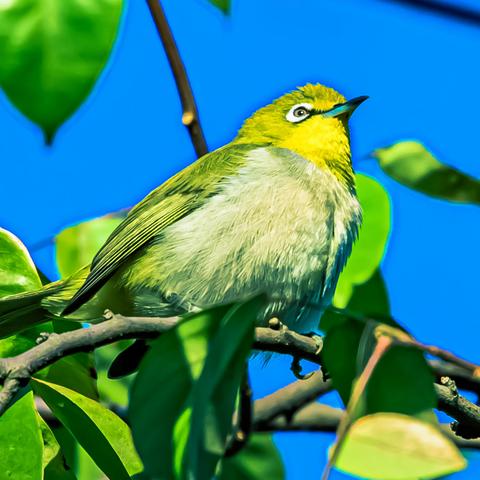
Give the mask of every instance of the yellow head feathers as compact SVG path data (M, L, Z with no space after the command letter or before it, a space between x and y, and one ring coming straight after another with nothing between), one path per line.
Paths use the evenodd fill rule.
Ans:
M343 96L333 89L319 84L308 84L277 99L270 104L260 109L245 121L235 141L239 143L253 143L266 144L289 149L297 153L321 168L329 169L341 182L352 188L353 184L353 172L351 167L348 122L349 117L353 111L367 97L359 97L347 102Z

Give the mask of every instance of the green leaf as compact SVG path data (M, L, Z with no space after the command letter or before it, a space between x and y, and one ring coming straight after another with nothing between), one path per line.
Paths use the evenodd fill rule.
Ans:
M64 386L95 400L98 400L99 395L96 380L97 374L95 368L93 353L78 353L62 358L49 367L47 375L43 379L51 383ZM78 323L62 320L53 320L53 331L58 334L82 328Z
M9 0L2 2L0 12L0 85L14 105L25 115L43 129L47 142L51 141L56 131L63 122L72 115L90 93L109 57L117 34L122 8L122 0L86 0L78 1L50 0L46 1L28 0Z
M232 457L222 460L220 472L217 476L218 480L254 480L266 478L270 478L276 480L283 480L285 476L283 464L280 454L272 439L270 434L256 433L251 435L247 444L239 453Z
M396 480L436 478L462 470L467 466L465 460L451 441L434 426L405 415L380 413L358 419L352 426L340 451L335 467L352 475L373 480Z
M33 401L33 392L28 392L5 412L0 418L0 443L1 447L0 462L0 471L3 478L11 478L17 480L24 480L41 479L43 470L43 443L41 431Z
M43 445L43 458L44 480L75 480L75 476L69 470L65 463L65 460L61 451L60 446L55 436L50 428L37 412L37 417L41 430Z
M437 402L433 384L434 377L422 353L414 349L396 346L386 352L375 369L367 386L359 415L380 412L394 412L414 415L419 418L432 420L431 413ZM339 392L345 404L349 401L353 383L363 370L371 354L376 343L374 333L376 323L372 324L344 317L341 322L332 323L325 336L322 354L323 361L335 387Z
M209 480L212 476L220 459L224 454L227 437L232 429L232 418L239 386L246 367L246 361L254 340L254 327L263 299L257 298L247 303L233 308L226 316L210 345L202 373L195 385L190 396L191 414L189 441L176 450L178 456L183 449L180 478L186 479L195 478Z
M355 286L348 304L348 309L354 312L362 314L367 317L382 318L388 317L390 314L390 307L387 289L381 271L377 269L367 282Z
M130 341L123 341L101 347L95 351L95 358L98 375L98 387L102 401L113 403L122 407L126 407L128 403L128 392L133 380L132 376L128 376L116 379L110 379L107 372L113 360L129 345Z
M231 4L231 0L209 0L212 4L220 9L223 13L227 14L230 12Z
M152 343L152 347L143 360L132 389L129 412L135 443L144 462L146 474L163 478L185 478L189 475L196 479L211 478L217 463L224 450L226 437L230 430L235 399L246 359L252 343L254 324L261 300L257 298L239 306L221 306L189 316L173 330L168 332ZM159 367L159 358L169 359ZM154 424L159 428L152 429Z
M86 265L90 264L93 258L115 228L122 222L124 214L112 214L86 221L64 229L55 239L57 265L62 278L68 277Z
M18 238L6 230L0 228L0 297L32 290L36 290L42 287L36 268L26 248ZM0 357L4 358L20 354L36 345L36 340L43 331L51 331L51 324L46 324L26 330L19 334L5 338L0 340Z
M363 223L359 235L358 241L354 244L352 252L344 270L340 276L336 289L333 304L342 309L347 305L355 286L362 284L369 280L379 267L383 257L389 236L391 219L391 210L389 196L383 187L375 180L359 173L356 178L358 196L363 212Z
M0 228L0 297L41 288L42 284L37 273L35 266L27 250L21 241L11 233L4 229Z
M412 189L430 196L454 202L480 204L480 180L477 179L439 161L420 143L415 141L402 141L389 147L378 149L371 155L377 159L382 169L395 180Z
M130 476L142 470L142 465L134 448L129 428L118 416L98 403L74 391L64 387L35 379L33 383L34 391L43 398L54 414L59 420L73 435L96 463L108 477L120 480L124 479L128 480Z

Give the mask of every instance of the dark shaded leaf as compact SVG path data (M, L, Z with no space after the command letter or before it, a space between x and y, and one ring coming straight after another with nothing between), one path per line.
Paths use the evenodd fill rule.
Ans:
M262 479L283 480L285 476L283 464L280 454L272 439L271 434L254 433L249 439L247 446L242 449L239 453L232 457L222 460L220 472L218 476L218 480L253 480Z
M60 421L73 435L96 463L108 477L120 480L124 479L128 480L130 476L142 470L142 465L135 451L128 426L115 414L98 403L74 391L59 385L35 379L33 383L34 390L47 404L54 414Z
M378 269L370 278L367 282L355 286L348 305L348 309L354 312L367 316L378 318L382 318L389 317L390 313L390 307L387 289L382 274Z
M61 451L60 446L55 436L50 428L37 412L37 417L40 425L43 442L43 458L44 480L75 480L75 476L66 465L65 460Z
M439 161L420 143L415 141L402 141L389 147L378 149L371 155L377 159L382 169L395 180L410 188L430 196L454 202L475 204L480 205L480 181L458 170Z
M41 1L33 0L10 0L2 3L0 15L0 85L14 105L25 115L43 129L47 142L51 141L56 131L63 122L72 115L89 94L108 59L117 34L122 7L122 0L86 0L71 2L60 0Z
M1 447L0 462L0 475L4 478L9 478L21 480L41 479L43 474L43 441L40 426L34 404L32 392L28 392L6 411L0 418L0 443Z
M216 307L188 317L173 330L156 340L142 362L132 389L129 413L135 442L145 464L145 470L148 475L164 478L211 478L219 458L224 450L226 436L230 430L235 399L246 359L253 340L253 329L260 303L258 298L241 305ZM152 423L159 428L151 429ZM159 448L163 455L158 455Z
M223 13L228 14L230 11L231 4L231 0L209 0L212 4L219 8Z

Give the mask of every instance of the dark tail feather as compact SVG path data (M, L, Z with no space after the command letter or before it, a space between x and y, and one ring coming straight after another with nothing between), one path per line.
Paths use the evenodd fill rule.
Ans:
M136 371L139 367L141 361L150 348L145 340L137 340L129 346L118 355L113 361L108 371L108 377L112 379L116 379L130 374Z

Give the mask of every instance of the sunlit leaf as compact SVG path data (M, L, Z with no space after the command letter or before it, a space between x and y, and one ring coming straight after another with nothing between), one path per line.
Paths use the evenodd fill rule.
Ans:
M380 413L358 419L352 426L341 449L335 467L352 475L373 480L433 479L453 473L465 468L466 464L465 460L451 441L434 426L405 415L388 413Z
M142 470L142 465L135 451L128 426L115 414L95 401L88 398L74 391L64 387L35 379L32 384L36 393L42 397L54 414L60 421L73 435L96 463L109 478L129 480L130 476Z
M285 476L283 464L280 454L272 439L271 434L256 433L251 435L246 446L239 453L232 457L222 460L220 472L217 476L218 480L254 480L268 478L275 480L283 480Z
M68 277L92 261L94 256L105 242L114 229L120 224L124 217L124 214L113 214L83 222L65 229L55 238L56 254L57 265L62 278Z
M382 169L391 177L406 186L427 195L454 202L475 204L480 205L480 180L475 178L437 160L421 143L414 141L402 141L389 147L378 149L371 155L377 159Z
M155 341L142 362L132 389L129 413L136 445L144 461L146 474L156 477L210 479L224 450L226 438L230 430L235 399L246 359L253 340L253 328L260 303L258 298L239 306L224 306L211 309L191 316ZM158 368L160 358L168 358L168 362L162 362L162 368ZM151 429L152 423L159 428ZM159 450L163 452L162 456L157 455Z
M75 0L71 1L59 0L40 1L34 0L9 0L0 2L0 85L14 105L25 115L43 129L47 141L51 141L56 131L65 120L72 115L90 93L109 57L117 34L122 7L122 0Z
M42 286L34 264L27 250L21 241L11 233L0 227L0 297L26 291L35 290Z
M22 480L41 479L43 470L43 441L40 426L34 404L32 392L28 392L5 412L0 418L0 443L1 447L0 462L0 472L1 478L8 478Z
M353 247L352 253L339 279L334 296L334 305L343 309L347 305L355 286L363 283L370 279L379 266L383 258L390 231L391 213L389 196L383 187L375 180L359 173L356 178L358 196L362 207L363 215L363 221L358 240Z

